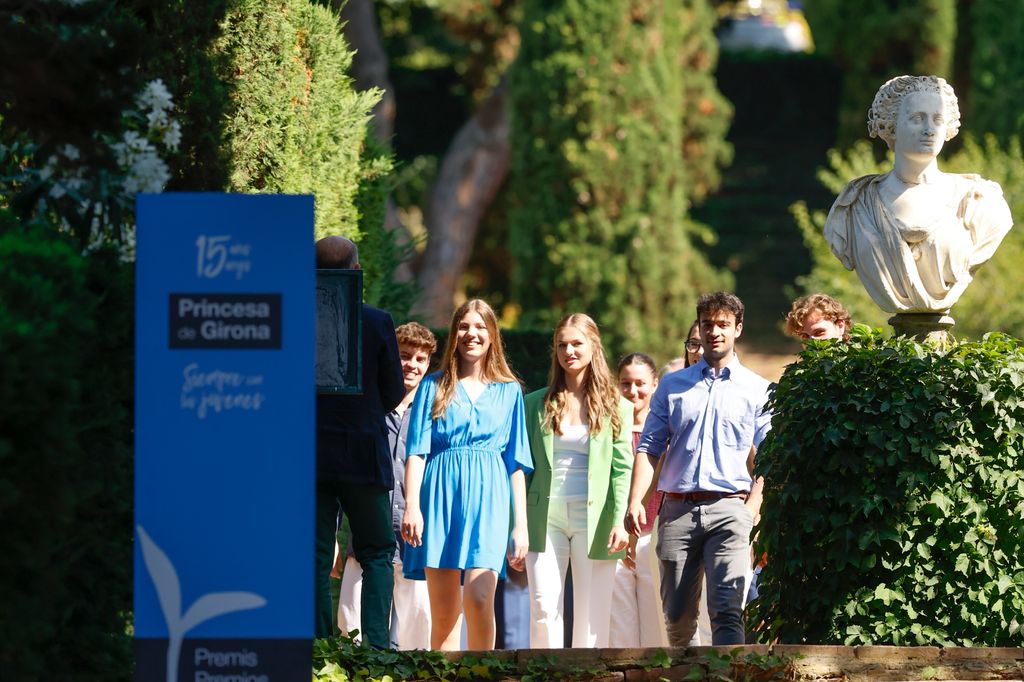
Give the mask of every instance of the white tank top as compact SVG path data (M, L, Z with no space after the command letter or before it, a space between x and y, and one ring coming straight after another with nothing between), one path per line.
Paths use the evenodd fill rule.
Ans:
M553 434L551 499L572 500L586 499L588 490L588 470L589 430L587 425L562 425L562 434Z

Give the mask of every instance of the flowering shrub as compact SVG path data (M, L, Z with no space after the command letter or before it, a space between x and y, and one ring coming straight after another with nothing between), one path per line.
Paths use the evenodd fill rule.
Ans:
M134 196L142 192L162 192L171 176L165 159L177 150L181 140L181 125L172 117L173 99L161 79L156 79L147 84L135 98L135 108L122 111L120 135L96 134L95 154L90 158L72 144L59 145L40 167L36 165L42 147L30 141L17 141L8 146L0 145L0 187L22 211L32 216L28 223L55 224L70 236L74 244L85 253L112 244L120 250L122 260L134 260Z

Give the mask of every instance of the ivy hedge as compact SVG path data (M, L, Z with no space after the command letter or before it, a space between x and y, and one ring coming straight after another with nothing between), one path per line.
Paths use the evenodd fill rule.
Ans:
M884 339L882 332L857 325L850 342L813 342L785 372L772 393L773 426L759 453L757 471L768 480L757 544L769 556L759 584L760 596L752 605L764 637L784 642L1024 647L1024 343L998 333L942 351L902 338Z
M613 661L605 661L595 652L586 668L580 658L566 660L553 652L544 656L528 652L524 661L513 651L465 652L375 650L355 643L348 635L314 641L313 682L402 682L408 680L501 680L505 682L547 682L554 680L663 679L684 679L693 682L767 682L798 679L793 656L734 649L730 651L709 649L696 653L689 649L683 657L673 657L664 649L652 650L649 657L642 659L623 657Z

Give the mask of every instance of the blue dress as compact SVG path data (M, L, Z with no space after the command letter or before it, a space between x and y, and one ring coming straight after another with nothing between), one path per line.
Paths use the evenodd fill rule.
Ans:
M425 579L424 567L457 569L486 568L503 574L513 511L509 478L516 469L532 472L532 460L526 433L522 393L519 383L488 383L474 403L460 383L444 416L436 420L431 418L439 372L425 377L417 391L411 410L406 456L426 456L420 495L420 505L425 523L420 547L404 546L403 573L409 579Z

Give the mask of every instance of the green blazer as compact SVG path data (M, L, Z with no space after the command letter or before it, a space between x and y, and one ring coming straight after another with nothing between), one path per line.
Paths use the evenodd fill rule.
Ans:
M633 404L622 397L619 403L621 426L618 438L613 439L610 419L606 419L600 431L589 439L588 474L587 527L589 558L597 560L624 558L625 551L609 554L607 544L612 526L623 524L631 480L633 461L631 425L633 421ZM552 472L553 433L543 429L545 388L531 393L524 398L527 430L534 466L533 472L527 476L527 519L530 551L541 552L545 550Z

